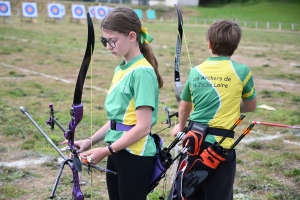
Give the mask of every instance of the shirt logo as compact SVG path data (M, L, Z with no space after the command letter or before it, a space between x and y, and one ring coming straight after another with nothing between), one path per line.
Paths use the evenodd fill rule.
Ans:
M123 93L128 94L130 93L130 91L128 87L124 85L123 85L121 90L122 90Z

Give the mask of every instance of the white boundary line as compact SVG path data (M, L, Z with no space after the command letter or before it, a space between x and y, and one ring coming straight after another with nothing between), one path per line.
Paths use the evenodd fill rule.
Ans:
M284 136L286 135L282 134L280 134L279 132L275 135L268 135L260 133L260 134L264 136L258 137L249 137L245 138L239 142L242 143L247 144L254 141L263 141L272 140L283 137ZM296 145L300 146L300 142L295 142L288 140L283 139L283 142ZM295 134L295 136L300 136L300 132L299 134Z
M68 84L75 84L75 82L74 81L70 81L66 79L61 78L54 76L43 73L42 73L35 71L29 70L15 66L7 64L3 62L0 62L0 64L7 68L13 68L21 71L25 73L39 75L49 79L53 79L56 80L61 81ZM109 91L107 90L96 86L92 86L92 90L93 89L107 93ZM84 86L84 88L89 88L90 90L91 86Z

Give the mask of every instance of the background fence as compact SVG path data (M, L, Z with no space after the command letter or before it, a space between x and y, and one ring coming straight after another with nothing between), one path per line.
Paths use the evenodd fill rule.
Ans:
M241 27L245 28L262 29L279 30L296 31L300 31L300 27L299 18L295 18L295 23L280 22L262 21L256 20L258 21L250 21L238 20ZM95 5L94 2L103 3L111 3L108 5L115 5L112 7L122 4L126 5L133 8L138 8L143 10L143 16L147 16L146 14L146 10L149 9L149 6L143 6L149 3L149 0L134 0L139 4L131 4L132 0L81 0L81 2L88 2L92 4L84 4L87 5ZM161 22L168 23L172 22L177 23L177 17L175 13L171 15L169 14L166 15L165 12L169 12L167 8L163 8L160 6L151 6L152 10L156 10L156 20L150 20L154 23L159 21ZM185 24L191 24L208 25L217 20L212 18L202 18L188 17L188 14L185 13L185 15L183 18ZM11 2L12 16L15 15L20 16L21 14L20 3L26 0L16 0ZM43 15L47 13L47 8L46 6L48 1L44 0L40 0L38 3L39 18L40 18L40 14ZM66 13L66 17L69 17L70 10L70 6L74 1L68 0L63 1L57 1L65 4ZM0 23L10 23L10 18L8 17L0 17Z
M300 23L291 23L271 22L251 21L246 21L240 20L242 21L238 21L241 27L248 28L267 29L272 29L285 30L300 31ZM208 25L212 23L218 19L206 18L189 18L185 17L183 20L185 24L191 24ZM166 18L160 17L160 19L159 20L163 22L176 22L177 20L177 16L175 16L171 18Z

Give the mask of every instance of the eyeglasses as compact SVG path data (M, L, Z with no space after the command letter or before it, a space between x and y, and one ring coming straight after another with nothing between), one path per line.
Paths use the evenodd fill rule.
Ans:
M109 40L103 37L101 37L101 42L105 48L106 46L107 48L107 43L111 46L109 47L115 48L116 46L116 44L114 44L118 41Z
M116 42L117 42L119 38L109 39L103 37L99 38L101 39L101 43L102 43L104 47L107 47L107 43L111 46L109 47L115 48L116 46ZM123 34L124 36L128 36L129 34L128 32L127 34Z

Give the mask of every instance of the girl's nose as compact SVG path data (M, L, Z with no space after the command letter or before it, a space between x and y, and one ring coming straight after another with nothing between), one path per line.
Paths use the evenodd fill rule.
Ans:
M106 44L106 48L107 50L111 50L112 48L108 42Z

